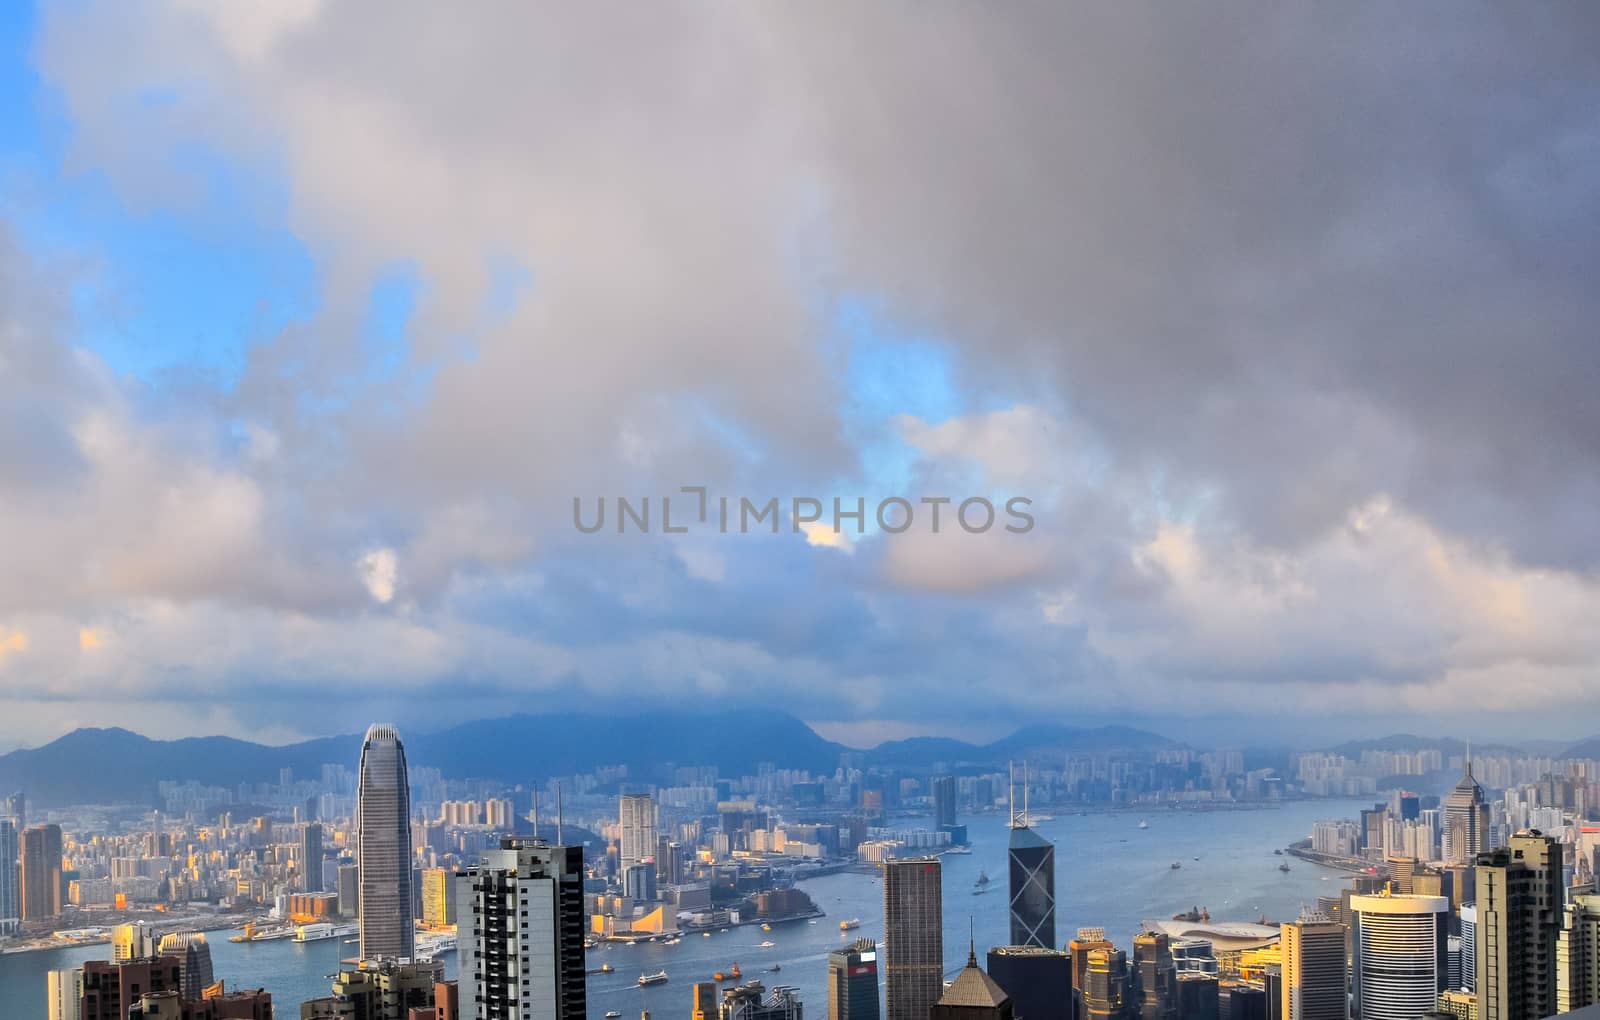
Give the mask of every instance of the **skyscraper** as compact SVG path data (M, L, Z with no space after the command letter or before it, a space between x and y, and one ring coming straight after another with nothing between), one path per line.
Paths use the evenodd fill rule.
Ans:
M304 891L310 893L320 892L324 890L322 869L323 851L323 834L321 824L314 822L307 822L304 827L301 835L300 856L299 866L302 874Z
M483 852L481 863L457 874L454 880L460 944L460 994L471 1016L581 1020L586 1016L582 848L505 838L498 849Z
M879 1020L880 1014L877 951L876 944L867 939L858 939L849 946L832 952L828 956L828 981L827 985L829 1020Z
M1163 933L1146 931L1134 937L1134 963L1139 976L1142 995L1138 1008L1140 1020L1177 1020L1178 1010L1177 972L1170 950L1168 936Z
M414 952L413 902L408 777L404 748L396 730L390 725L373 724L366 734L360 758L356 833L359 897L359 946L361 959L410 958Z
M1058 950L1027 946L992 947L987 954L988 973L1011 997L1013 1009L1017 1016L1031 1020L1071 1020L1072 1006L1072 972L1069 955Z
M1447 975L1447 927L1449 900L1442 896L1400 896L1373 894L1351 896L1354 1000L1356 1016L1363 1020L1415 1020L1434 1008L1438 992L1444 989Z
M619 870L624 875L629 868L653 857L657 846L655 804L650 794L623 794L619 802L620 843Z
M1479 853L1489 848L1490 811L1484 791L1473 776L1470 757L1467 757L1462 778L1446 798L1443 806L1445 858L1446 864L1471 864Z
M27 827L26 795L21 791L16 791L7 798L5 814L11 817L19 831Z
M1085 968L1081 1002L1083 1020L1122 1020L1127 1000L1127 970L1125 954L1121 949L1098 947L1088 950L1085 956Z
M0 922L22 918L22 908L19 864L20 844L18 825L10 818L0 818Z
M21 889L22 919L27 920L58 916L61 912L62 833L58 825L38 825L22 832L19 875Z
M1476 991L1476 964L1477 942L1476 938L1477 918L1476 903L1466 903L1459 906L1458 915L1461 949L1460 978L1465 990Z
M1009 885L1010 939L1012 945L1055 948L1055 892L1054 845L1031 829L1026 806L1028 784L1025 769L1024 790L1024 810L1020 815L1013 808L1010 821L1010 840L1008 854Z
M692 989L692 1013L691 1020L718 1020L720 1009L719 985L715 982L697 982ZM874 993L874 1001L876 1004L876 993Z
M1346 933L1343 926L1324 915L1308 914L1281 926L1281 1020L1346 1020L1348 1009L1346 990Z
M79 968L49 970L47 977L47 1020L80 1020L83 970Z
M935 812L935 827L953 826L956 824L956 814L957 792L956 780L954 776L940 776L933 781L933 800Z
M1477 863L1476 988L1480 1020L1536 1020L1556 1013L1558 976L1556 952L1563 907L1563 851L1560 843L1534 829L1511 836L1508 846L1479 854Z
M170 932L161 937L156 950L159 956L170 956L178 959L180 968L180 992L185 999L201 1000L204 990L214 982L213 967L209 945L204 934L199 932Z
M935 857L894 859L884 863L884 900L885 940L883 956L886 979L886 1020L927 1020L943 989L942 904L942 874L939 860Z
M1014 1011L1011 999L1007 992L978 966L974 947L969 947L968 961L939 999L930 1012L931 1020L1012 1020Z
M1558 940L1557 955L1558 982L1557 1013L1564 1013L1583 1007L1600 1003L1600 895L1592 893L1572 895L1566 908L1564 924Z

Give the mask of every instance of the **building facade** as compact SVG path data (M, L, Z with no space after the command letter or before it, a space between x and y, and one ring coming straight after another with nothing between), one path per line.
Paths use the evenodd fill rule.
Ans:
M827 987L829 1020L880 1020L880 1002L876 944L870 940L859 939L850 946L830 953L828 957L828 982Z
M886 1020L926 1020L943 992L942 899L942 870L937 857L893 859L884 863L884 902L885 936L883 955L886 984Z
M1554 838L1531 829L1512 836L1507 846L1480 854L1477 860L1476 988L1480 1020L1536 1020L1556 1013L1558 982L1557 947L1563 916L1563 846Z
M1448 899L1441 896L1351 895L1352 929L1352 974L1354 1014L1361 1020L1414 1020L1435 1008L1438 993L1444 990L1448 972L1447 945Z
M1294 922L1283 924L1280 941L1281 957L1281 1002L1280 1013L1282 1020L1346 1020L1348 1013L1346 953L1346 932L1343 926L1322 915L1306 915Z

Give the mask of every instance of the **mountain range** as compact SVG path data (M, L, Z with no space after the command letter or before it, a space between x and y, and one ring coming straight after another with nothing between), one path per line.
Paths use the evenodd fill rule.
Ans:
M715 766L722 775L749 774L768 761L779 768L831 771L850 748L823 738L802 721L781 712L751 711L618 716L586 714L520 715L470 722L444 730L404 734L409 765L438 768L447 778L480 778L512 783L587 772L601 766L624 765L635 776L664 776L667 764ZM226 788L277 781L284 767L303 777L318 776L323 763L343 763L353 771L359 762L361 734L321 738L291 745L271 746L221 736L158 741L118 727L75 730L46 745L0 755L0 791L24 790L32 802L45 805L89 803L156 803L157 782L192 780ZM1028 754L1073 751L1149 750L1180 745L1156 734L1117 725L1085 729L1035 724L988 744L978 745L947 738L919 738L889 742L862 753L868 763L904 767L930 766L940 762L993 765Z

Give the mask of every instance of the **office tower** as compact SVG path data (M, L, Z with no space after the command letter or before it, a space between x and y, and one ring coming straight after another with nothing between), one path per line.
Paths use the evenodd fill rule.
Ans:
M305 825L301 835L300 856L299 865L303 880L303 891L310 893L324 891L322 866L323 852L323 833L321 825L315 822L310 822Z
M1001 986L978 966L975 954L975 947L969 946L969 956L966 964L930 1011L931 1020L1013 1020L1013 1006L1011 998Z
M1323 915L1307 914L1295 921L1281 925L1281 1020L1346 1020L1348 1009L1346 990L1346 932L1344 926Z
M454 872L439 868L423 870L421 881L421 918L427 924L436 926L457 924L454 885Z
M1097 949L1111 950L1115 947L1105 936L1105 929L1098 927L1078 928L1076 937L1069 941L1068 949L1072 973L1073 1018L1080 1020L1087 1016L1084 1002L1084 991L1087 979L1089 953Z
M1012 944L1055 948L1055 927L1054 846L1028 826L1018 824L1011 829L1008 854L1010 902L1010 936Z
M719 1020L803 1020L803 1007L795 989L787 986L779 986L774 988L770 997L763 999L766 988L759 982L752 982L724 990L719 1009Z
M361 961L357 966L341 968L332 986L333 1016L370 1020L409 1020L411 1009L434 1007L434 990L443 979L443 963L438 961L407 962L385 959L380 961ZM483 1013L479 1016L510 1018L510 1014Z
M1123 951L1113 948L1096 948L1086 951L1082 992L1082 1020L1123 1020L1127 1003L1127 974L1126 957Z
M142 921L114 926L111 934L112 962L123 962L150 957L156 955L158 937L154 931L146 922Z
M828 955L828 970L827 987L829 1020L880 1020L879 991L876 944L869 939L858 939L849 946L832 952Z
M1141 1020L1177 1020L1177 972L1170 952L1168 935L1146 931L1134 938L1134 964L1139 976L1142 992L1138 1010Z
M82 968L50 970L47 977L47 1020L81 1020Z
M359 884L359 868L355 863L339 865L337 869L337 891L340 914L348 918L358 918L360 913Z
M1220 1020L1220 984L1218 975L1199 972L1184 972L1179 975L1179 1020Z
M715 982L697 982L692 987L692 1020L718 1020L720 1013L720 986ZM874 990L874 1001L876 1004L876 990Z
M584 952L584 882L582 848L505 838L497 850L484 851L481 862L454 877L458 921L461 998L478 1017L542 1017L546 1020L582 1020L587 1015Z
M1473 776L1470 757L1466 760L1463 777L1445 800L1443 808L1445 849L1444 858L1446 864L1471 864L1480 852L1489 849L1490 809L1484 792Z
M630 867L652 858L657 844L656 829L655 802L649 794L624 794L619 800L620 846L619 870L623 873Z
M1563 928L1559 936L1557 951L1558 988L1556 1013L1564 1013L1586 1006L1600 1004L1600 895L1593 893L1578 893L1571 896L1566 908Z
M367 730L360 758L356 828L359 911L359 947L361 959L409 958L414 955L412 868L410 841L409 788L406 759L402 743L394 727L376 723Z
M1072 986L1071 958L1063 951L1030 946L992 947L987 954L988 975L1010 994L1014 1013L1026 1020L1071 1020Z
M926 1020L943 989L942 908L942 872L938 858L898 858L884 863L884 903L885 935L883 955L886 984L886 1020Z
M1267 1020L1268 1014L1266 988L1260 983L1229 979L1219 981L1219 1020Z
M1563 896L1563 847L1553 838L1530 829L1513 835L1506 846L1480 854L1477 859L1476 989L1481 1020L1536 1020L1557 1013L1557 944L1562 918Z
M179 961L181 994L184 998L199 1000L214 981L213 965L209 945L204 934L197 932L173 932L162 936L156 951L158 955L175 957Z
M22 791L16 791L7 798L5 814L11 818L20 832L27 827L26 797Z
M1463 989L1475 992L1477 975L1476 966L1477 940L1476 936L1477 922L1477 908L1475 903L1469 903L1461 906L1458 913L1461 948L1461 980Z
M51 824L28 828L21 833L20 874L22 920L28 920L59 916L61 909L62 832L58 825Z
M11 818L0 818L0 922L20 919L22 914L21 890L19 866L20 845L18 825Z
M1449 901L1444 897L1368 894L1351 896L1353 959L1352 963L1353 995L1356 1016L1363 1020L1414 1020L1434 1008L1438 992L1443 990L1447 974L1446 945Z
M933 799L936 827L954 826L956 822L957 784L954 776L939 776L933 782Z
M174 957L155 957L118 963L96 960L86 961L82 967L80 1020L127 1020L129 1012L140 995L151 992L176 991L180 984L180 964Z

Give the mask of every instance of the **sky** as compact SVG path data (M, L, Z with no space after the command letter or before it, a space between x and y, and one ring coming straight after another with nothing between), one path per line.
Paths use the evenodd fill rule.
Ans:
M1600 54L1600 11L1586 3L1287 4L543 4L74 2L0 11L0 748L38 745L78 726L122 725L156 737L225 733L273 743L359 730L373 718L422 729L517 711L783 708L857 747L917 733L991 739L1024 722L1137 724L1199 743L1316 743L1397 730L1565 740L1600 731ZM678 521L697 496L783 505L779 530L662 529L661 497ZM931 497L992 500L1000 523L979 533L925 523ZM865 525L795 522L795 498L866 503ZM655 502L652 530L615 533L616 498ZM913 527L880 526L872 510L892 496L914 507ZM612 526L587 535L573 523L608 499ZM1005 530L1011 498L1025 498L1032 528Z

